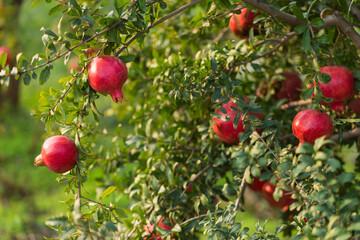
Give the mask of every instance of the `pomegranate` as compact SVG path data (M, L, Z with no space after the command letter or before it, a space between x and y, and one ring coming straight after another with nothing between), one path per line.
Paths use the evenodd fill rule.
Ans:
M10 49L5 46L1 46L0 49L0 55L4 54L2 53L7 53L6 65L8 65L10 63L11 57L11 53Z
M318 83L325 97L334 99L330 104L330 107L335 111L340 111L344 110L344 102L348 100L353 97L354 93L354 85L355 83L352 72L348 68L341 66L325 66L320 69L321 73L326 73L330 75L331 79L330 83L325 84L321 82Z
M48 138L43 144L41 154L36 157L34 164L36 166L46 166L52 171L56 173L65 173L73 168L78 158L78 152L75 143L69 138L65 136L58 135Z
M213 117L213 121L216 121L213 125L214 130L215 132L220 138L223 141L230 144L235 144L239 142L238 134L241 132L245 132L246 129L244 125L243 127L243 122L241 119L241 112L240 114L240 118L237 127L237 129L234 129L233 122L236 112L234 111L230 108L231 106L237 108L238 108L231 100L227 103L221 105L226 109L227 113L225 114L221 112L218 108L215 112L225 116L230 116L230 120L228 121L220 119ZM261 114L257 113L248 113L251 115L255 115L259 119L261 119ZM249 102L249 100L245 99L245 102Z
M271 84L274 88L276 93L272 97L277 100L284 99L288 99L291 101L295 101L300 99L301 90L302 86L302 81L298 75L292 72L284 72L283 74L285 78L286 79L282 80L274 79ZM261 87L256 90L257 96L260 96L265 95L267 90L266 83L264 83Z
M122 87L127 79L128 73L126 65L119 58L112 56L103 55L102 57L95 57L91 62L88 70L89 82L92 88L96 91L100 93L106 94L110 94L114 102L122 102L122 99L126 100L122 91Z
M258 192L262 191L262 188L266 181L260 181L260 179L258 178L254 178L254 179L252 183L252 184L249 185L250 189L252 189L254 191Z
M247 8L242 8L240 14L233 14L231 17L229 21L229 26L233 33L237 36L242 37L247 39L249 34L249 30L253 27L253 21L257 14ZM241 8L241 6L238 7Z
M328 139L332 135L333 131L333 124L331 119L326 113L322 113L315 110L310 109L306 109L299 112L295 117L292 124L292 129L293 133L299 140L301 144L305 143L309 143L314 144L316 139L325 135Z
M283 208L292 204L295 200L291 198L291 192L283 190L282 189L283 195L277 202L273 197L273 194L275 190L276 186L271 184L270 181L266 181L263 185L262 190L262 194L264 198L271 206L279 208Z
M143 239L149 240L152 239L159 240L163 240L158 233L154 233L154 229L155 225L154 224L150 224L145 227L145 231L146 235ZM163 223L164 217L162 217L158 223L157 227L167 230L171 231L170 230L173 228L170 226L166 225Z

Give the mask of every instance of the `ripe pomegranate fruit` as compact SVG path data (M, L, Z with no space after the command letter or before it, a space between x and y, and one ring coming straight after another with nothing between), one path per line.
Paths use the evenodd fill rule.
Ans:
M292 124L292 129L293 133L299 140L301 144L305 143L309 143L314 144L316 139L325 135L328 139L332 135L333 131L333 124L331 119L326 113L322 113L315 110L310 109L306 109L299 112L295 117Z
M253 182L251 183L253 184L249 184L250 189L254 190L252 191L261 192L262 190L262 188L266 181L260 181L260 179L258 178L254 178Z
M41 154L36 157L34 164L36 166L46 166L52 171L56 173L65 173L73 168L78 158L78 152L75 143L69 138L65 136L58 135L48 138L43 144Z
M246 129L244 125L243 127L243 122L241 119L242 114L240 112L240 119L237 126L237 129L234 129L233 122L236 112L234 111L230 108L231 106L237 108L238 108L231 100L227 103L221 105L226 109L227 113L225 114L221 112L218 108L215 112L220 114L224 116L230 116L230 120L228 121L220 119L213 117L213 121L216 121L213 125L214 130L215 132L220 138L223 141L230 144L235 144L239 142L238 134L241 132L245 132ZM255 115L259 119L261 119L261 114L257 113L248 113L251 115ZM249 100L245 99L245 102L249 102Z
M249 30L253 27L253 21L257 14L247 8L242 8L240 14L233 14L230 19L229 22L229 27L235 35L239 37L245 38L247 39L249 34ZM241 6L238 7L241 8Z
M10 63L11 57L11 52L9 48L5 46L1 46L0 49L0 55L4 54L2 53L7 53L6 65L8 65Z
M283 208L292 204L295 200L291 198L291 192L283 190L282 189L283 195L277 202L273 197L273 194L275 190L276 186L271 184L270 181L266 181L263 185L262 190L262 194L264 198L271 206L279 208Z
M158 233L154 233L154 230L155 224L150 224L145 227L145 231L146 235L143 239L149 240L152 239L159 240L163 240ZM163 223L164 217L162 217L158 223L157 227L160 228L171 231L170 230L173 228L170 226L166 225Z
M318 83L325 97L334 99L330 104L330 107L335 111L344 111L344 102L348 100L353 97L354 93L354 85L355 83L352 72L348 68L341 66L325 66L320 69L321 73L326 73L330 75L331 79L330 83L325 84L320 82Z
M291 101L295 101L300 99L301 90L302 86L302 81L298 75L292 72L284 72L283 74L285 78L286 79L282 80L274 79L271 84L272 85L275 91L275 95L274 93L273 98L277 100L284 99L288 99ZM256 90L257 96L262 96L266 94L267 88L266 83L264 83L261 87Z
M100 93L106 94L110 94L114 102L121 102L123 98L126 102L127 101L122 91L122 87L127 79L128 73L126 65L119 58L112 56L103 55L102 57L95 57L91 62L88 71L89 82L92 88L96 91Z

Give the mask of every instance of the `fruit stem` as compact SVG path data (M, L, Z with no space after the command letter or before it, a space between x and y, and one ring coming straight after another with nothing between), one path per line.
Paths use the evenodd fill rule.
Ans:
M119 102L121 103L123 99L127 102L127 100L124 95L122 91L122 89L118 89L114 90L111 94L111 96L114 102L117 102L115 103Z
M34 165L35 166L45 166L45 164L43 163L41 154L40 154L35 158Z

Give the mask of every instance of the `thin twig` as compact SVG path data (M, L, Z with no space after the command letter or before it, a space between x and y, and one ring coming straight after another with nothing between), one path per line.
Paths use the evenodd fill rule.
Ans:
M208 164L206 167L196 174L196 176L191 180L189 182L182 193L181 192L180 198L181 198L188 188L189 187L204 173L211 167L211 164Z
M360 128L356 128L349 131L345 131L347 132L342 133L342 140L346 140L354 137L359 137L360 135ZM330 139L334 141L338 141L340 135L338 134L334 134L336 135L332 135Z
M284 104L280 106L280 109L283 110L293 107L302 106L311 104L312 99L307 99L309 100L303 100L295 101Z
M181 226L185 225L190 222L196 220L207 216L207 214L201 214L203 215L199 215L199 216L188 219L185 221L179 224ZM226 211L220 210L222 211L212 212L211 214L223 213Z
M240 187L240 191L237 199L235 203L235 207L234 210L235 212L238 211L238 210L240 206L241 199L243 196L245 188L245 173L242 179ZM236 217L236 213L232 221L231 225L232 227L235 223Z
M101 203L101 202L96 201L83 196L80 196L81 198L86 200L97 204L101 206L102 207L108 208L108 209L112 210L112 207L110 207Z

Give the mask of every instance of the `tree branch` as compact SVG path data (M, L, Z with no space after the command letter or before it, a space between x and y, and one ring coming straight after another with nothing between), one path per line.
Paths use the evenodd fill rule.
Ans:
M360 135L360 128L356 128L354 129L353 129L349 131L343 133L342 136L342 140L346 140L354 137L359 137ZM339 136L341 135L337 134L334 134L336 135L332 135L330 139L334 141L338 141L339 140Z
M304 100L294 101L284 104L280 106L280 109L283 110L293 107L307 105L311 104L312 99L307 99L309 100Z
M320 27L311 27L315 30L320 30L326 28L330 26L335 26L339 28L343 33L351 39L358 49L360 49L360 36L346 19L342 15L340 12L335 10L332 14L323 18L325 24ZM280 10L276 9L265 3L261 2L257 0L243 0L243 2L247 3L260 10L268 14L273 17L280 19L292 25L310 25L296 18L296 16L287 13Z

